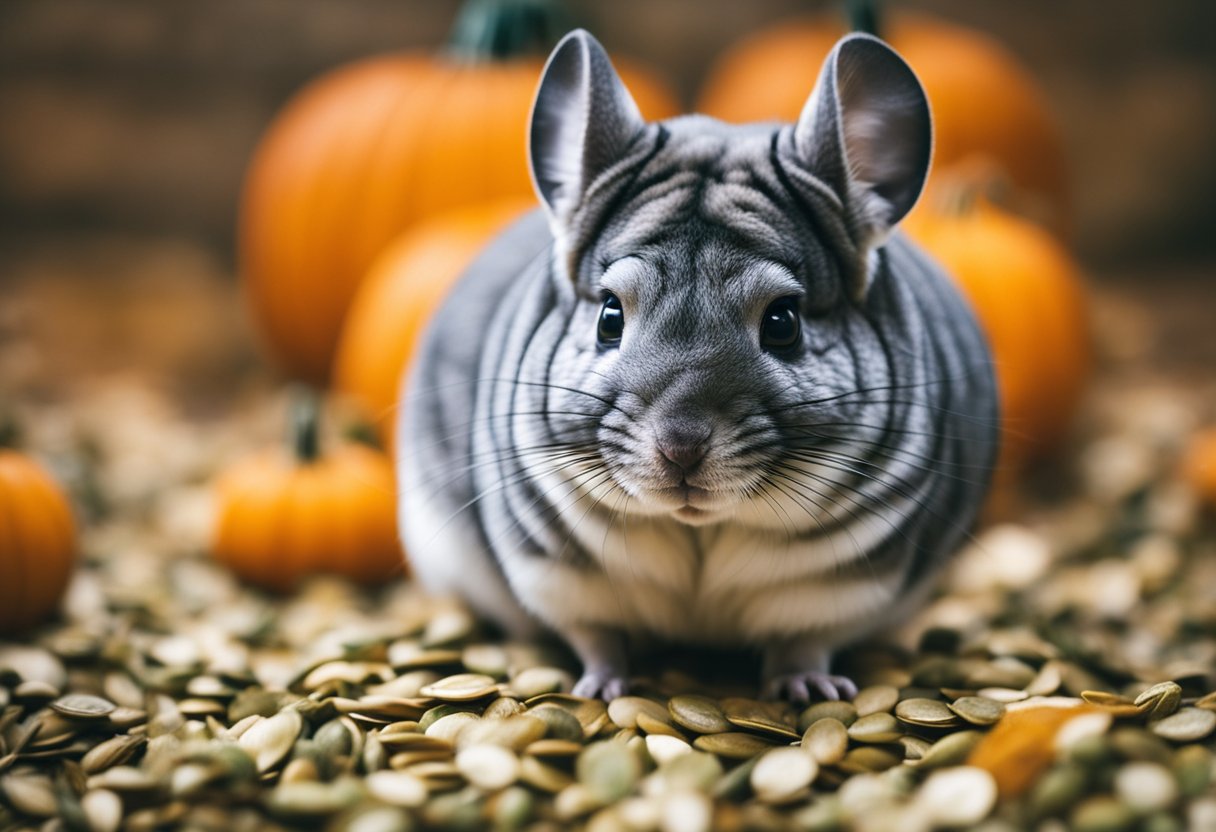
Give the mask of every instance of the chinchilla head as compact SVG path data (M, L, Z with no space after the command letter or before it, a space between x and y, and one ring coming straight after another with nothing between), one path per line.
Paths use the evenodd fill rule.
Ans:
M733 517L778 527L842 489L859 473L850 469L848 443L881 441L896 397L884 326L899 326L898 316L882 314L870 290L880 267L877 249L916 201L927 173L932 142L927 98L909 67L883 42L861 34L845 38L832 51L796 125L728 125L700 115L647 124L597 41L581 30L568 35L551 55L538 90L530 131L532 176L555 238L554 295L567 313L550 362L553 412L595 416L595 444L608 474L595 485L633 514L670 515L692 525Z

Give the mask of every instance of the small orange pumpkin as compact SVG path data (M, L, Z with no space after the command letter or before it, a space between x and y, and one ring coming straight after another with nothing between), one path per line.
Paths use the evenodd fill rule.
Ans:
M934 168L976 155L996 159L1018 190L1019 210L1056 228L1068 227L1069 198L1063 145L1044 98L1032 77L1011 52L991 36L920 13L894 12L877 19L876 3L856 0L848 3L854 28L874 32L888 41L917 73L930 100L934 122ZM790 19L747 36L727 51L711 70L698 103L699 111L727 121L796 120L824 60L839 37L847 33L843 14L819 14Z
M1183 460L1183 478L1192 487L1199 498L1210 506L1216 509L1216 427L1209 427L1198 432L1193 436L1184 453Z
M213 555L250 583L278 592L291 591L304 577L322 573L340 575L362 584L380 584L404 575L405 563L397 535L394 479L390 462L384 454L362 444L346 442L321 453L318 440L318 401L307 395L294 404L293 448L259 454L239 462L220 475L215 484L218 514L212 547Z
M1042 228L997 206L983 194L981 186L966 176L952 181L946 172L914 212L907 217L902 227L948 269L971 303L989 340L997 378L1002 418L1002 450L997 476L1015 474L1027 461L1048 451L1063 437L1078 406L1092 364L1086 295L1078 268L1056 239Z
M335 357L335 388L359 401L376 425L383 443L392 447L392 432L403 375L423 330L453 284L491 236L532 206L531 201L507 200L461 209L418 225L400 236L379 256L360 285L346 317Z
M14 634L42 620L56 608L64 593L74 568L77 549L76 529L68 499L49 473L38 463L16 450L0 446L0 634Z
M446 54L409 53L371 58L333 71L301 90L266 132L248 170L242 197L238 240L240 273L264 344L281 368L296 379L326 384L343 316L360 280L385 245L418 220L459 207L501 197L533 197L526 161L526 126L542 63L541 55L561 33L553 17L560 15L553 0L469 1ZM617 65L644 115L653 119L674 115L678 110L674 97L654 75L625 60Z

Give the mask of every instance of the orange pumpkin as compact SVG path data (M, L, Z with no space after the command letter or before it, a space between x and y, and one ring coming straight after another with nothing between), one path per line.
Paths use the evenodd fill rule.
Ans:
M419 224L399 237L377 258L354 297L344 323L335 358L334 380L336 389L357 399L375 422L382 441L389 447L404 370L410 361L421 332L451 287L489 238L532 205L529 201L507 200L461 209Z
M998 207L968 180L950 182L947 175L926 195L922 205L906 219L902 227L948 269L970 301L990 342L997 379L1002 418L1002 453L997 475L1016 473L1030 459L1050 449L1065 435L1078 404L1092 364L1086 299L1079 270L1064 249L1046 230Z
M316 398L305 398L297 402L292 448L259 454L234 464L214 484L219 513L212 546L213 555L250 583L278 592L291 591L306 576L323 573L339 575L363 584L379 584L403 576L406 567L396 533L394 483L391 464L385 455L364 445L347 441L321 454L318 443Z
M333 71L301 90L269 128L254 156L244 185L239 228L240 270L262 339L273 357L290 376L315 383L327 383L343 316L362 276L387 243L418 220L452 209L500 197L531 198L532 190L526 163L526 125L543 58L533 50L552 35L551 2L499 0L493 3L472 3L457 34L473 31L482 40L454 44L459 55L411 53L375 57ZM671 116L678 110L674 97L656 77L629 61L617 65L644 115L653 119Z
M916 71L930 99L934 120L934 162L937 167L975 155L991 157L1003 168L1018 190L1018 210L1059 229L1067 226L1069 202L1063 146L1040 90L1012 53L988 35L923 14L900 11L864 23L855 15L854 28L872 29L890 43ZM796 120L831 47L847 30L840 14L821 14L786 21L746 37L724 54L712 69L697 105L700 112L728 121Z
M42 620L56 608L62 598L75 564L76 549L76 530L68 500L55 481L42 466L18 451L0 447L0 634L13 634Z
M1216 427L1210 427L1196 433L1185 450L1183 458L1183 477L1199 497L1211 507L1216 508Z

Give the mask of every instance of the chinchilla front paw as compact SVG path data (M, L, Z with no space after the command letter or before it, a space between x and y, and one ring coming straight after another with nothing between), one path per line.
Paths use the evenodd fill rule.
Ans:
M624 676L608 671L597 672L587 671L574 686L572 690L573 695L588 698L599 698L607 702L625 695L628 691L628 681Z
M803 671L778 675L767 680L764 685L762 693L765 699L785 699L798 704L808 704L816 693L826 700L853 699L858 691L856 684L847 677L819 671Z

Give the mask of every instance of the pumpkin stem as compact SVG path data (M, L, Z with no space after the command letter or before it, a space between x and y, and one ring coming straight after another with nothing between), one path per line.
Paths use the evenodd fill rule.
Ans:
M319 394L311 388L301 387L293 392L290 410L291 424L290 437L292 451L297 461L305 465L315 462L319 457L319 429L321 402Z
M16 419L10 411L6 409L0 409L0 449L16 449L20 441L20 431L18 427Z
M447 44L449 54L458 59L473 62L501 60L547 53L572 26L569 18L554 0L466 0L460 8Z
M868 34L882 38L880 22L879 0L845 0L845 9L850 27L854 31Z

